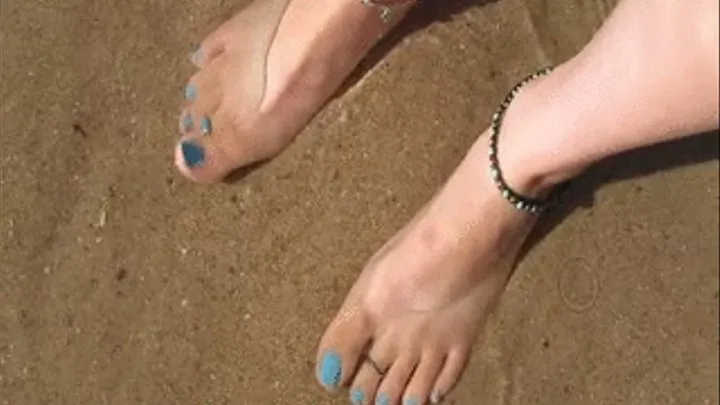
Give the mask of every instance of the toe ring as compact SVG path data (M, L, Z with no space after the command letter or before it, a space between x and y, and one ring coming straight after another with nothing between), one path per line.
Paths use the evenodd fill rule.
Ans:
M366 355L365 358L365 362L367 362L380 377L384 377L388 371L387 368L384 369L380 367L376 361L369 356L371 355Z

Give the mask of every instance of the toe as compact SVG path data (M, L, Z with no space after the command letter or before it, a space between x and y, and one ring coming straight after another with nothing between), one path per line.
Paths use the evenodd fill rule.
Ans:
M350 403L353 405L370 405L374 404L379 384L380 384L382 377L370 364L362 363L358 369L352 384L350 391Z
M222 97L222 84L221 80L222 74L222 63L216 63L205 70L201 70L191 77L184 89L185 107L191 110L205 112L217 110Z
M234 167L238 159L227 152L233 150L231 145L225 145L224 141L232 139L231 134L232 128L219 123L208 124L209 118L203 117L190 134L183 137L175 147L175 163L179 171L190 180L200 183L212 183L222 180ZM201 128L211 128L212 133L208 135L197 134Z
M201 43L191 55L190 59L193 64L198 67L201 68L205 66L223 53L229 41L230 26L227 24L221 26L203 39Z
M186 111L180 121L183 136L175 148L175 162L181 173L191 180L201 183L214 183L222 180L235 169L260 160L269 155L273 151L271 143L257 142L256 134L241 127L233 114L232 105L226 104L214 111L200 106L193 106Z
M201 139L196 139L187 137L189 138L182 139L177 145L175 151L175 160L177 168L187 177L194 178L195 174L193 173L204 168L213 160L211 151L206 143Z
M218 124L205 115L201 118L195 120L195 127L177 143L175 150L175 163L179 171L187 178L199 183L212 183L222 180L233 167L235 159L227 153L230 148L222 142L231 137L229 133L233 130L223 123L222 119ZM207 135L202 133L203 129L208 130Z
M401 396L412 373L417 363L415 356L405 355L398 358L382 380L377 392L375 405L396 405L400 404Z
M431 392L430 400L431 404L439 404L445 396L450 392L458 380L464 368L468 358L468 350L465 348L452 350L448 355L443 367L435 382L434 386Z
M405 389L402 405L422 405L427 403L430 397L433 386L439 373L442 368L444 360L444 356L436 352L424 354L414 372L410 381Z
M202 134L202 124L205 117L210 117L216 112L221 103L222 93L218 75L213 75L210 68L205 71L201 71L197 74L193 76L184 88L184 96L185 100L183 110L179 118L179 126L181 134L189 134L193 132L196 134Z
M350 400L353 405L369 405L373 404L382 405L391 405L391 398L389 393L378 390L384 378L399 374L399 368L403 367L394 361L394 354L389 345L380 343L374 343L371 350L367 355L362 357L363 362L359 365L350 390Z
M320 384L328 390L334 390L347 384L352 377L364 350L368 344L371 336L369 323L367 319L359 310L342 310L328 328L321 340L318 351L316 376Z
M364 405L369 404L369 398L368 394L365 389L358 387L352 387L349 394L350 403L353 405Z
M196 124L195 119L191 111L187 108L184 108L180 115L179 122L179 130L181 134L187 134L195 128Z

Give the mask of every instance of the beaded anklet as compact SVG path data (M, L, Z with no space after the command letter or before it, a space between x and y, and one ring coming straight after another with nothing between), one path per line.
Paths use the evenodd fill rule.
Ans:
M549 67L541 70L525 78L513 87L502 102L492 119L491 128L491 132L489 138L489 149L490 173L502 196L518 210L538 215L544 212L557 203L560 195L565 188L564 185L558 188L546 199L539 199L524 196L512 189L506 182L499 167L498 154L498 138L500 131L501 125L508 107L522 87L538 77L549 74L553 69Z
M359 0L364 5L370 7L376 7L380 8L380 17L383 22L387 24L391 22L394 17L395 13L393 7L378 0Z

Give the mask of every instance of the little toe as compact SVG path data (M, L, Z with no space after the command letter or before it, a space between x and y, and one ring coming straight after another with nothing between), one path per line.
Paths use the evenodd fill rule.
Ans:
M433 386L439 373L443 366L444 356L437 353L426 353L422 358L415 370L410 381L405 389L402 405L422 405L427 403L430 397Z
M204 38L200 44L190 55L190 59L193 64L201 69L224 52L226 47L229 42L231 26L227 25L222 25Z
M466 348L456 349L450 352L445 360L442 370L436 380L430 396L430 403L434 405L440 403L443 399L452 389L457 382L465 367L469 354Z
M402 395L417 363L415 356L401 356L396 360L383 379L378 389L375 405L399 405L401 400Z
M328 328L320 343L318 351L316 376L319 383L327 389L332 391L347 384L352 378L365 348L370 341L371 333L366 317L357 311L342 311ZM352 314L347 316L344 314Z

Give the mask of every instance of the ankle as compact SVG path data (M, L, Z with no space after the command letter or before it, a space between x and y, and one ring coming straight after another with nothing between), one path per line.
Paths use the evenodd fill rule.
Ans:
M561 118L572 111L565 107L557 89L562 89L565 72L563 65L547 76L542 76L524 85L508 107L497 137L498 143L498 159L501 172L508 185L523 196L540 198L548 195L556 187L582 173L591 164L588 160L572 152L567 143L568 139L572 140L577 128L570 124L573 120L565 120Z
M338 3L340 7L349 12L359 21L362 21L363 28L366 30L376 31L380 32L379 36L383 36L391 29L400 22L415 4L418 0L387 1L385 0L344 0Z

